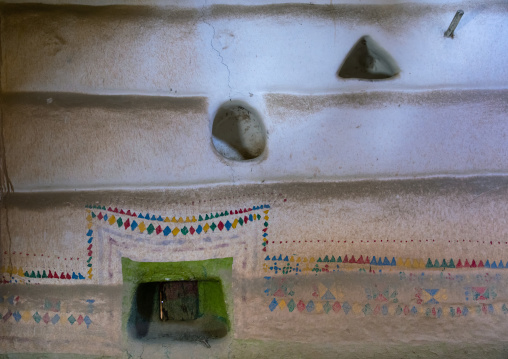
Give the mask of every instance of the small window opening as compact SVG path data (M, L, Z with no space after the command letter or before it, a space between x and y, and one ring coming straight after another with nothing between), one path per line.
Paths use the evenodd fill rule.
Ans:
M185 321L194 320L199 317L199 306L198 283L197 281L176 281L172 282L164 282L159 284L159 312L161 321L168 321L172 320L179 321Z

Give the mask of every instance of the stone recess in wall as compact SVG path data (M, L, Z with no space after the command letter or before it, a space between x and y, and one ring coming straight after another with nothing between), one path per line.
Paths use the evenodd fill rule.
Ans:
M215 148L221 155L228 159L240 161L253 159L259 157L264 151L266 144L266 132L260 117L255 110L244 104L236 101L234 102L229 102L220 107L214 119L212 129L212 141Z
M369 36L362 36L353 47L348 54L337 74L340 78L349 78L368 79L372 80L377 79L385 79L390 78L398 74L400 70L397 64L390 54L378 44Z

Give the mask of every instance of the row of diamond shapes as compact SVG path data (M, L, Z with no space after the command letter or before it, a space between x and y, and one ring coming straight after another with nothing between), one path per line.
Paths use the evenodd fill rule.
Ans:
M354 303L351 305L347 301L342 303L337 301L333 303L328 301L324 302L310 300L306 303L302 300L295 302L292 298L288 303L283 299L278 300L274 298L267 306L271 312L278 308L282 311L286 309L290 312L311 313L343 313L346 315L352 314L369 315L414 315L412 316L420 315L438 318L444 316L455 317L466 316L472 314L482 315L499 313L504 314L508 314L508 307L505 303L489 304L483 304L463 306L437 307L422 307L392 304L377 305Z
M225 228L228 232L231 228L235 229L238 225L242 226L248 222L265 220L265 227L269 226L267 222L269 218L267 214L269 210L265 210L263 216L259 214L251 214L236 218L231 223L228 219L225 223L220 221L216 224L215 222L207 223L203 226L199 224L195 229L192 224L189 228L186 225L181 228L174 226L172 230L168 225L164 228L160 225L155 226L150 222L148 226L142 221L139 223L135 220L126 219L121 217L109 216L101 212L97 215L93 212L89 215L93 218L96 218L112 226L115 225L119 228L124 227L125 231L130 228L133 232L136 228L141 233L145 232L150 235L155 232L158 235L162 233L166 236L172 233L174 237L180 233L184 235L190 234L192 235L197 234L206 233L211 229L213 233L217 228L220 232Z
M25 311L21 312L17 311L11 312L10 308L5 314L0 314L0 318L5 322L12 318L15 322L19 322L22 320L28 322L34 320L38 325L41 321L46 324L52 323L54 325L60 322L63 324L67 322L61 319L60 315L56 314L51 316L48 312L41 316L37 311L33 314L29 311ZM85 323L88 329L92 321L88 315L83 316L80 314L76 319L72 313L67 319L68 324L69 322L72 326L75 322L79 325Z
M271 207L267 204L257 206L253 206L248 208L233 210L227 210L220 212L216 212L215 216L213 213L203 215L198 215L198 219L194 215L190 219L188 215L184 220L182 216L177 219L174 215L171 220L167 215L164 219L161 215L154 215L138 213L129 210L125 211L122 209L114 208L113 210L110 206L107 210L105 206L88 205L84 208L91 209L97 209L110 212L148 220L165 222L182 223L188 223L209 220L225 216L236 214L242 214L247 213L253 211L264 209L268 209Z

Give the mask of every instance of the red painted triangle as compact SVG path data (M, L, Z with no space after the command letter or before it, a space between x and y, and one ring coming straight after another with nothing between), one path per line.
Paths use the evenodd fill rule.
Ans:
M92 245L91 243L87 249L89 251L90 249L91 251Z
M365 263L363 259L363 258L362 254L359 259L358 259L356 263L359 264L364 264Z
M263 251L266 252L266 247L267 246L263 247Z
M238 214L239 213L238 210L235 210L235 214Z
M122 208L119 213L121 214L125 214L125 213Z
M370 264L370 261L368 255L365 260L365 264Z
M48 278L53 278L53 275L50 269L49 271Z
M242 209L240 209L239 212L241 215L243 213Z
M66 278L64 273L62 272L60 276L60 279L65 279Z
M462 268L462 263L460 259L459 259L456 265L456 268Z
M349 260L347 255L346 255L343 260L343 263L349 263Z
M66 279L70 280L71 279L71 275L68 273L67 272Z
M471 265L472 268L476 268L477 266L475 261L473 258Z
M109 206L108 211L113 211L111 207L110 208Z
M131 215L131 211L129 210L125 213L130 216Z
M464 267L467 268L471 267L470 266L470 265L467 259L466 260L464 264Z
M114 210L114 213L118 213L118 209L116 207Z
M482 260L481 259L478 265L479 268L483 268L484 266L484 264Z
M264 228L262 231L266 233L266 232L268 228Z

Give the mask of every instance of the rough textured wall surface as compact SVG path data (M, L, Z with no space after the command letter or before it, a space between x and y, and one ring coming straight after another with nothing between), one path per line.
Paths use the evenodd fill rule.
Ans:
M0 357L40 357L202 358L309 357L384 358L507 357L508 283L507 72L505 64L508 9L505 2L488 1L459 4L465 13L453 39L442 36L458 6L437 0L424 3L362 4L354 1L305 3L176 2L170 6L154 0L133 4L126 0L109 6L67 5L55 0L58 5L3 4L1 8L1 99L0 320ZM182 281L219 281L221 290L201 291L199 311L212 313L229 328L225 337L176 336L163 330L192 331L189 322L164 327L157 319L156 307L150 321L133 320L141 309L136 290L143 281ZM266 130L266 150L256 159L240 162L222 158L212 144L212 125L218 108L232 99L256 110ZM351 48L362 35L369 35L395 59L401 72L384 82L341 78L335 75ZM214 268L211 259L221 259L231 267ZM156 337L133 335L140 327Z

